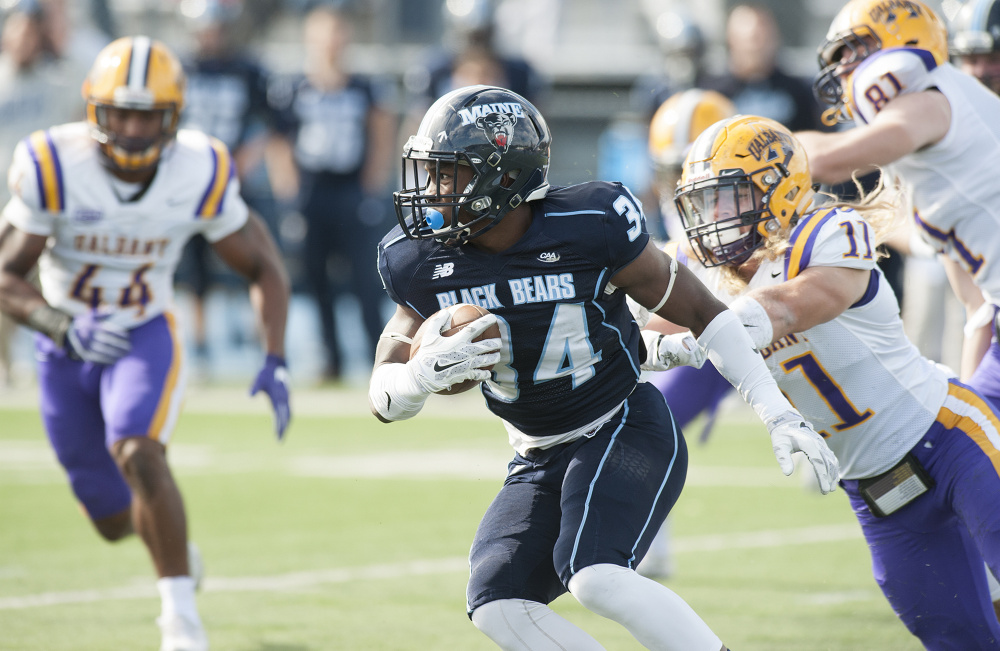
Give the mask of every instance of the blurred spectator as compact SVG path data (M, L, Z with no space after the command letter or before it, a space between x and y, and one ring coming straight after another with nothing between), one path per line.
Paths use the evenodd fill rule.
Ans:
M650 124L655 112L671 97L678 97L680 92L705 84L708 78L706 68L706 38L701 28L684 10L671 9L652 13L650 22L661 56L659 66L649 74L640 76L633 85L630 94L630 113L615 118L599 138L599 163L598 178L611 178L624 182L642 201L651 235L659 241L676 236L676 232L668 233L666 221L668 215L660 213L662 207L654 181L654 171L647 156Z
M761 5L741 4L734 7L729 14L726 27L726 38L728 50L728 72L707 85L732 99L739 114L755 115L774 119L794 131L804 129L822 129L819 107L813 96L810 83L805 80L785 74L778 64L781 37L774 16L770 10Z
M411 106L413 115L422 115L434 100L456 88L478 83L510 89L537 105L545 83L535 69L524 58L501 52L496 45L496 0L467 0L463 2L447 1L442 4L445 29L443 40L445 48L433 54L428 62L414 66L406 72L405 81L408 92L417 98L415 106Z
M86 73L86 65L76 66L72 60L63 57L68 34L64 0L19 0L3 13L3 25L0 34L0 164L5 171L9 166L16 143L33 132L57 124L82 119L85 114L84 103L79 90ZM0 389L13 383L11 344L18 326L4 313L0 318ZM6 204L10 197L6 183L0 183L0 205Z
M337 334L336 297L346 289L357 297L370 349L363 357L371 357L382 328L381 306L384 296L375 263L376 245L389 225L388 177L396 156L396 115L390 110L388 88L374 79L348 71L345 64L345 52L352 36L349 16L343 11L331 6L321 6L310 11L304 21L305 75L273 84L269 97L273 106L279 110L279 129L286 137L272 142L270 163L275 192L288 203L294 199L306 225L303 253L304 271L318 308L327 355L324 380L337 380L342 376L344 356ZM352 340L352 347L365 340Z
M707 79L705 60L706 41L702 30L687 13L676 10L669 10L658 14L652 24L661 56L660 66L650 74L641 76L633 86L630 100L633 110L637 112L648 122L661 105L671 96L681 91L704 85Z
M182 114L182 127L200 130L221 140L233 155L241 185L241 194L251 208L266 218L272 212L266 204L268 192L252 174L263 160L264 132L275 123L267 100L268 72L253 58L247 54L244 33L236 28L243 11L242 0L208 0L195 15L186 17L194 42L193 52L184 61L187 78L186 105ZM226 268L202 236L196 235L189 242L184 251L177 275L178 285L189 290L193 296L192 323L196 373L206 374L210 368L210 354L205 315L206 296L213 287L228 284L240 289L238 301L245 301L244 282ZM231 337L238 342L253 340L253 334L235 330ZM241 320L233 319L229 327L238 328Z

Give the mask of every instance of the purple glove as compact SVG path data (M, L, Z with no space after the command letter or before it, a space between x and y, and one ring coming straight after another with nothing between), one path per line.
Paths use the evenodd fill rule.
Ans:
M289 378L284 357L268 354L264 366L257 376L250 390L250 396L256 395L258 391L264 391L270 399L274 410L275 430L278 440L282 439L290 420L289 387Z
M66 335L67 349L71 357L98 364L110 365L128 353L131 347L128 330L109 321L110 312L90 311L74 317Z

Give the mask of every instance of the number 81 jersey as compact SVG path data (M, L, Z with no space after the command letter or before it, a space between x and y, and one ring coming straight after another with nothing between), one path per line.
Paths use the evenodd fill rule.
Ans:
M170 309L173 302L173 275L186 242L198 232L212 243L238 230L247 220L248 210L240 195L232 158L224 144L197 131L180 130L174 143L166 149L153 179L141 196L123 201L111 175L101 164L99 150L85 122L62 125L31 134L17 146L8 177L12 198L3 211L3 217L22 231L50 238L38 264L43 295L50 305L73 315L97 308L112 310L114 322L131 329Z

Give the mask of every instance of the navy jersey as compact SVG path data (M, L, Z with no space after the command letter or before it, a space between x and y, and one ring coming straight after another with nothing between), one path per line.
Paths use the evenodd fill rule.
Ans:
M397 225L379 245L379 271L388 294L397 304L409 306L424 317L459 301L484 306L498 317L502 338L501 358L483 389L490 410L526 434L533 436L557 435L584 426L613 409L633 391L639 377L639 334L620 289L608 293L610 278L640 255L649 239L639 201L620 183L591 182L569 187L551 189L543 200L532 202L532 221L526 234L508 250L498 255L484 253L472 246L447 247L434 240L409 240Z
M360 174L368 151L368 123L371 109L376 106L386 106L388 101L388 88L376 79L361 75L350 75L343 88L331 91L316 88L305 76L278 80L269 89L269 101L278 113L278 130L293 140L296 161L303 172L355 178Z
M275 119L267 101L267 72L253 60L242 56L229 58L209 59L195 59L184 65L187 76L186 100L182 118L182 126L202 131L223 141L231 152L235 152L248 138L254 127L272 127Z

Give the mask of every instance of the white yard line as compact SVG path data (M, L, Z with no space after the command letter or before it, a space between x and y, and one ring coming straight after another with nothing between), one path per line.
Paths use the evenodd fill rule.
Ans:
M294 476L340 479L375 479L390 478L419 480L460 479L501 481L514 452L502 445L487 450L474 448L456 448L381 452L369 454L311 455L283 455L275 459L256 453L246 453L199 444L178 442L172 445L169 454L172 469L186 475L201 474L248 474L262 472L281 472ZM65 477L49 445L43 440L0 440L0 483L34 484L65 483ZM772 467L696 465L689 467L686 486L799 488L799 483L782 475L776 464Z
M201 589L206 593L243 592L275 592L304 590L326 585L372 580L388 580L432 574L468 572L468 560L462 557L420 560L389 564L379 564L355 568L345 568L289 573L269 576L207 577ZM861 534L856 524L844 525L829 525L789 529L679 537L672 542L674 552L684 554L726 551L740 549L769 548L850 540L860 538ZM67 604L100 602L113 600L155 598L157 594L153 581L141 584L104 589L44 593L14 597L0 598L0 610L18 610ZM806 602L821 606L848 601L877 599L880 595L875 590L828 593L819 593L805 597Z

